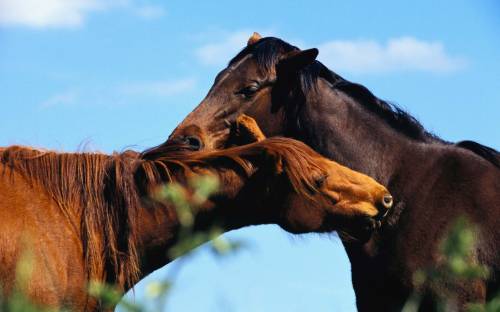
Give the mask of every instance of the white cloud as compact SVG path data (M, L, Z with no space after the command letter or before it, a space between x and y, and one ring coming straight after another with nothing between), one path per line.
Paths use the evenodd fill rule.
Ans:
M40 104L40 108L45 109L64 106L86 106L119 105L130 103L147 103L151 100L160 99L176 96L192 90L196 87L196 80L193 78L187 78L176 80L168 80L133 82L96 88L89 88L69 89L51 96Z
M48 108L56 106L65 106L75 104L78 98L78 93L74 90L66 90L66 91L59 93L55 94L47 99L41 103L40 107L43 108Z
M35 28L79 27L84 23L90 13L115 9L122 9L127 10L140 17L146 19L158 18L164 15L165 11L162 7L150 5L136 5L133 0L0 0L0 25L23 26Z
M216 40L217 42L205 44L195 51L197 57L200 62L205 65L218 66L225 64L241 50L245 47L249 37L253 34L251 31L242 30L230 33L224 36L213 36L214 41Z
M94 0L0 0L0 23L9 25L23 25L38 28L63 26L64 27L73 27L81 25L89 12L102 10L106 8L107 4L102 1Z
M165 15L165 11L163 7L152 5L146 5L142 6L134 7L133 9L138 16L145 19L156 19L161 17Z
M438 73L439 72L450 72L463 68L466 64L465 59L447 54L442 43L425 41L410 37L392 38L385 44L372 40L336 40L323 43L318 46L320 53L318 59L325 63L327 66L336 71L344 71L354 73L379 73L409 71L417 71Z
M435 73L450 72L463 68L466 64L466 59L449 55L441 42L421 40L408 36L389 39L385 44L374 40L334 40L322 43L317 46L320 52L318 58L334 71L347 72L358 74L414 71L431 72ZM242 30L211 37L214 42L203 45L195 51L197 59L204 65L220 66L225 64L243 48L252 32L247 30ZM301 40L294 40L289 42L303 48L308 46ZM270 33L263 33L267 37Z

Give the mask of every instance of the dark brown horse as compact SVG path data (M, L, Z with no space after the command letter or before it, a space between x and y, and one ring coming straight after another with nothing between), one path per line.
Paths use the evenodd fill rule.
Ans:
M500 275L500 155L494 150L471 141L450 144L429 133L412 117L397 107L379 99L363 86L345 80L315 60L319 50L313 49L302 51L277 38L263 38L254 33L245 48L217 76L214 84L203 101L175 130L170 139L184 141L196 148L222 148L228 143L230 125L237 115L244 113L256 119L267 136L282 135L301 140L323 155L368 175L385 185L395 197L395 205L380 230L376 230L368 243L344 242L352 267L352 279L359 311L399 311L414 289L413 274L418 269L436 265L438 258L437 246L449 224L459 215L465 215L482 227L474 260L493 269L489 279L451 286L459 295L459 304L485 300L498 292ZM421 310L429 311L437 293L427 292Z
M194 231L203 230L215 224L227 231L249 225L274 223L293 233L330 231L340 229L356 237L370 231L378 223L372 218L386 214L391 199L385 188L372 179L324 158L299 141L281 138L264 140L260 142L216 152L187 152L185 146L169 145L151 149L142 154L131 152L109 155L94 153L59 153L16 146L0 149L0 282L4 296L8 296L16 277L16 266L27 247L34 258L33 272L26 288L27 296L39 304L79 311L100 310L99 303L87 296L86 287L89 280L115 283L125 291L141 278L170 261L167 251L177 240L179 225L176 209L169 203L152 201L152 193L158 186L175 181L189 188L188 177L207 174L217 176L221 182L221 189L195 212Z

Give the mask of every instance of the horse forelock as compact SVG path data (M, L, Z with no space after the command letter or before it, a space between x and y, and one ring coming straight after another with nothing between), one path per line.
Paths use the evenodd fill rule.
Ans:
M275 137L266 140L264 146L271 153L275 153L280 161L278 162L289 181L295 192L311 199L311 194L319 192L318 185L318 180L328 175L325 170L317 161L320 156L304 143L295 140L293 141L285 138Z
M230 160L249 174L255 169L252 164L252 160L259 157L265 156L269 160L268 164L273 167L274 174L286 176L295 192L304 196L310 197L312 193L318 192L316 180L319 176L326 174L323 167L317 162L319 155L302 142L280 137L273 137L262 141L218 151L198 152L193 153L188 162L200 162L213 167L218 165L221 160Z
M373 95L368 89L361 85L350 82L344 79L329 69L319 61L315 61L298 72L298 81L301 89L304 94L316 88L318 78L322 78L329 82L333 87L342 91L369 110L375 113L389 124L389 125L412 139L424 141L441 141L434 135L426 131L420 123L415 118L399 107L391 103L382 100ZM245 47L229 62L229 66L233 65L241 60L247 55L251 55L262 69L268 71L276 65L284 54L294 50L298 50L298 48L280 39L272 37L267 37L260 40L256 43ZM298 112L298 109L290 109L289 113L294 114ZM286 116L290 120L298 116Z
M247 55L251 55L255 59L257 63L263 70L268 71L272 68L278 63L280 59L285 53L295 50L299 50L298 48L278 38L272 37L267 37L262 39L261 39L256 43L245 47L229 62L229 66L233 65L237 63Z
M319 175L326 174L317 161L319 155L302 142L280 137L273 137L265 140L253 143L222 150L210 151L190 151L185 149L172 153L166 152L165 147L161 145L148 151L143 157L155 163L155 168L178 166L190 170L197 166L201 166L208 167L213 169L221 167L229 166L233 169L242 169L248 176L252 174L256 168L253 164L253 160L264 155L270 159L269 164L273 166L276 174L283 174L287 176L295 192L308 197L314 192L318 191L316 184L316 177L311 172L315 172Z

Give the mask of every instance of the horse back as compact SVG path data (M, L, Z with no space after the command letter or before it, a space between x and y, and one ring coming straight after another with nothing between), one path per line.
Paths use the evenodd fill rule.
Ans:
M428 221L419 225L420 230L442 229L436 231L439 243L444 238L446 231L458 217L465 217L476 226L476 242L474 253L475 262L487 266L491 272L490 277L483 281L476 280L461 284L454 285L454 291L458 294L459 300L464 304L470 300L484 301L498 292L500 264L499 244L500 240L500 171L494 162L480 154L466 149L454 147L446 147L436 166L436 179L432 185L428 200L420 203L419 212L425 214L424 209L430 209L427 213ZM436 248L439 246L435 243L426 245L433 248L432 254L436 254Z
M431 196L432 200L437 201L443 197L442 204L445 208L435 207L444 218L448 217L452 220L458 216L463 216L467 218L477 226L479 231L478 246L481 250L479 261L497 270L500 263L500 253L498 249L500 240L500 169L489 159L466 149L449 146L439 162L440 173L439 182L432 186L434 192ZM428 205L432 205L431 201L427 203Z

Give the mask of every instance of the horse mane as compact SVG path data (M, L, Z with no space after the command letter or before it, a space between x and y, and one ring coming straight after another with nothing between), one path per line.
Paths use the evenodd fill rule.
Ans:
M316 86L316 79L323 78L331 84L333 89L339 90L353 99L364 108L377 115L391 127L411 139L424 142L442 141L437 136L425 130L419 121L408 113L403 109L395 104L383 100L377 97L367 88L363 85L351 82L343 78L329 69L319 61L316 61L300 71L300 79L302 92L306 93Z
M0 163L19 173L33 186L40 186L58 205L71 222L76 219L79 224L88 279L93 280L112 282L121 286L132 285L139 278L139 271L136 236L134 231L137 211L140 205L140 198L135 186L133 175L138 154L130 152L108 155L97 153L59 153L52 151L37 150L27 147L13 146L0 150ZM111 270L115 277L105 273ZM78 224L72 224L76 231Z
M272 137L261 141L222 150L210 151L200 151L192 152L189 146L168 142L147 150L141 154L141 158L152 162L159 171L167 165L175 165L196 172L196 167L201 166L215 168L228 166L241 170L249 177L255 169L253 162L264 158L264 165L271 168L274 174L282 174L286 175L294 191L304 196L309 196L313 193L318 191L317 180L320 176L313 176L312 171L321 175L326 174L321 166L315 161L319 155L304 143L299 141L281 137Z
M423 141L436 140L437 137L426 131L422 125L413 117L395 104L389 103L378 98L364 86L346 80L329 69L319 61L316 61L302 69L299 73L299 80L302 91L305 94L315 87L318 78L323 78L332 84L333 88L340 90L354 99L364 107L379 116L391 126L412 139ZM268 70L276 65L285 53L295 50L300 50L296 47L291 45L280 39L272 37L267 37L258 41L254 44L247 46L241 51L230 61L229 65L236 63L248 54L252 54L258 65L264 70ZM293 109L290 113L296 113L298 109Z
M294 190L299 193L308 196L317 189L316 181L310 172L317 172L321 174L323 170L312 158L316 154L302 143L281 138L274 138L257 143L215 152L191 152L188 147L177 144L164 145L139 153L131 151L109 155L98 153L60 153L52 151L37 150L29 147L13 146L0 149L0 163L4 165L4 172L9 169L22 175L31 186L39 186L56 202L75 230L79 227L70 220L80 222L80 234L88 279L115 283L121 287L132 287L140 277L137 230L138 210L142 208L141 198L149 195L148 191L159 185L183 178L192 173L205 173L204 168L219 175L223 173L218 166L233 168L249 176L254 170L252 160L266 155L277 174L286 174Z
M368 89L362 85L345 80L317 60L300 72L300 83L302 91L305 95L311 88L316 88L316 81L319 77L323 78L332 84L332 88L339 90L351 97L366 109L382 118L393 128L401 132L411 139L423 142L439 142L448 145L452 144L427 131L426 131L419 121L404 110L396 105L382 100L378 98ZM493 164L495 166L500 168L500 153L494 149L483 145L473 141L462 141L454 144L454 146L469 150Z
M390 126L411 139L423 142L438 142L446 144L451 144L432 133L427 131L417 119L395 104L383 100L377 97L368 89L362 85L348 81L339 75L332 71L319 61L316 61L299 71L298 81L300 85L303 96L312 89L317 87L316 83L318 78L322 78L329 82L333 88L341 91L352 98L366 109L375 114L385 121ZM267 37L258 41L254 44L247 46L241 51L230 61L229 65L236 63L248 54L252 54L258 65L264 70L268 70L276 65L284 53L300 49L280 39L272 37ZM464 141L455 144L455 146L467 149L482 157L498 167L500 162L497 150L495 150L472 141ZM290 122L295 119L300 107L289 107L285 112L285 118ZM300 101L296 101L295 106L301 105Z

